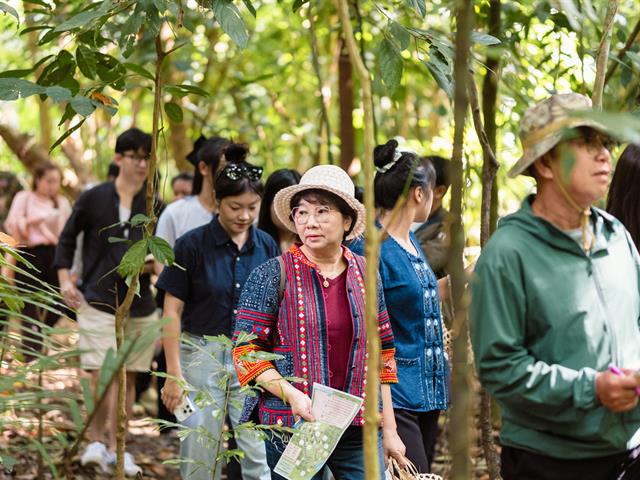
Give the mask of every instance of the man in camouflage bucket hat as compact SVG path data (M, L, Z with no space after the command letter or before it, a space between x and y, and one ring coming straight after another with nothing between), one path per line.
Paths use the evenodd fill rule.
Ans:
M479 258L472 287L471 335L479 379L501 406L502 475L504 479L576 479L603 480L640 478L640 461L635 460L640 452L640 410L636 391L640 384L633 370L640 368L640 283L640 257L621 222L591 205L605 195L611 169L610 140L602 133L605 129L584 115L575 116L575 112L589 109L592 103L584 96L573 93L554 95L525 112L520 129L524 153L509 175L528 174L535 178L538 192L525 200L520 210L504 219Z

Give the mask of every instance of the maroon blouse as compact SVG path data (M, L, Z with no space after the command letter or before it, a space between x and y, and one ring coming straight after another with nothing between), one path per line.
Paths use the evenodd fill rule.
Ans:
M327 331L327 343L330 387L341 390L345 387L350 352L353 341L353 332L351 314L346 288L347 268L339 276L333 279L328 279L329 287L323 288L323 293L325 304Z

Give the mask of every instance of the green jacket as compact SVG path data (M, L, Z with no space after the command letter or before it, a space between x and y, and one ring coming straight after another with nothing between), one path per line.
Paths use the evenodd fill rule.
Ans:
M556 458L573 459L600 457L623 452L640 444L640 408L621 414L614 414L598 404L595 395L595 372L606 370L611 363L624 368L640 368L640 257L620 221L593 207L591 219L595 223L596 239L591 254L586 254L575 240L548 222L532 214L529 197L518 212L505 218L485 248L478 262L472 287L471 334L478 374L483 385L496 399L502 409L502 444L525 449Z

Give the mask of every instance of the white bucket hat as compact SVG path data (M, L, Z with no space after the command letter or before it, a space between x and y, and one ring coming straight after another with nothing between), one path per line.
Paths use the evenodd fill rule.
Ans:
M364 207L355 197L355 186L348 174L342 168L332 165L321 165L310 168L302 177L299 184L288 187L278 192L273 200L274 210L280 221L292 232L296 232L295 225L291 218L291 201L294 195L302 191L315 189L327 191L339 197L347 203L356 214L355 224L346 239L350 240L358 237L364 232L365 222L365 212Z

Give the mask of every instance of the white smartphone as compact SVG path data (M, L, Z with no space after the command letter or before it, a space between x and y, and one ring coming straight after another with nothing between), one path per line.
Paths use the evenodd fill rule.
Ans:
M192 416L196 412L197 408L190 397L190 395L185 395L183 401L177 406L173 412L176 418L180 422L184 422L188 418Z

